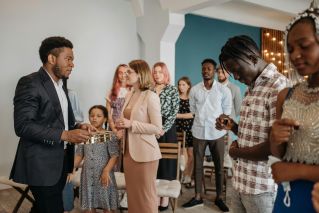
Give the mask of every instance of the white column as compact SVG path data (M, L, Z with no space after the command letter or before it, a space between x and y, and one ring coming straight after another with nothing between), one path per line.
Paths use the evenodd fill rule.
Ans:
M137 32L139 36L140 53L142 58L148 62L150 66L159 61L163 62L167 65L170 72L172 83L174 82L175 74L175 43L179 36L184 26L185 22L184 18L184 14L171 13L167 9L163 10L159 1L157 0L152 0L142 1L132 0L133 8L141 8L143 9L134 10L137 17Z

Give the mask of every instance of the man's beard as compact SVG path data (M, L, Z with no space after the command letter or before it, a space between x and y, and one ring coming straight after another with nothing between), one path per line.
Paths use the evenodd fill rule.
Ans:
M57 65L56 64L53 68L53 71L54 75L60 79L68 79L66 77L61 74L61 70L59 66Z
M202 74L202 77L204 81L209 81L214 79L214 75L212 76L210 76L206 77L206 76Z
M228 78L224 78L222 79L218 78L218 80L220 83L224 83L227 79Z

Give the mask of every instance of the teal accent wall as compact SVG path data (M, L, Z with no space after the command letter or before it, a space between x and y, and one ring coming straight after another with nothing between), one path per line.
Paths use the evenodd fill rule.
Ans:
M218 57L222 47L230 37L238 35L247 35L253 38L259 47L261 42L260 28L223 21L190 14L185 16L185 26L180 35L176 43L175 50L176 57L175 66L175 83L177 83L178 79L183 76L188 76L191 80L193 86L202 80L201 71L201 62L206 58L213 58L219 65ZM240 86L242 93L246 90L246 86L235 80L230 78L231 81Z

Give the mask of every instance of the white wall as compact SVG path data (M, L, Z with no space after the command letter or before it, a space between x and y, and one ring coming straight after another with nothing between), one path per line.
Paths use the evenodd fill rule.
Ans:
M41 65L38 53L38 49L42 40L47 37L57 35L64 36L72 41L74 45L75 67L69 81L68 86L79 93L80 100L86 119L88 108L95 104L105 104L104 97L111 84L115 67L120 63L127 63L133 59L139 58L139 49L136 31L136 20L129 1L120 0L28 0L0 0L0 61L1 67L0 90L0 116L1 120L0 131L0 176L9 175L19 138L15 136L13 124L13 99L15 87L18 79L22 76L38 70Z
M151 68L155 63L160 61L166 64L170 73L171 83L174 83L175 79L175 43L179 36L185 24L184 18L183 14L170 13L167 9L162 9L160 2L157 0L149 0L141 2L135 0L135 8L139 7L144 9L144 13L140 14L136 11L137 19L137 31L140 37L140 42L143 47L142 55L149 64Z

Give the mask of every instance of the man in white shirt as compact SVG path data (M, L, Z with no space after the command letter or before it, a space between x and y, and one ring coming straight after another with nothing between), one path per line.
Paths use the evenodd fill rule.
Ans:
M226 131L218 131L215 127L216 118L223 114L231 115L232 105L232 98L230 90L225 86L214 80L214 76L216 67L216 62L212 59L205 59L202 63L202 73L203 81L193 87L190 92L190 111L195 115L192 129L193 139L194 164L195 180L195 196L188 202L183 205L184 208L188 208L203 205L203 201L201 197L203 172L203 162L206 146L208 145L212 155L215 167L216 195L215 203L223 212L230 211L221 198L222 191L223 175L224 149L225 149L224 138Z

